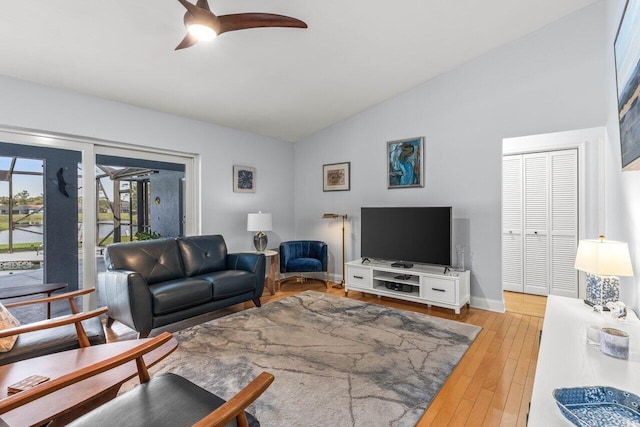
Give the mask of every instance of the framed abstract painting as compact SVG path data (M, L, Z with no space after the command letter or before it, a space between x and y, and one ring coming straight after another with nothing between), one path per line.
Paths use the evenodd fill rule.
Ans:
M256 189L256 168L252 167L245 166L241 166L233 165L233 191L240 193L255 193Z
M424 137L413 138L387 142L387 176L389 189L419 187L424 187L423 177L424 173L423 162Z
M640 103L638 99L640 94L640 0L629 0L626 5L614 44L619 117L622 170L640 170Z
M342 163L327 164L323 165L323 192L332 191L350 191L350 162L344 162Z

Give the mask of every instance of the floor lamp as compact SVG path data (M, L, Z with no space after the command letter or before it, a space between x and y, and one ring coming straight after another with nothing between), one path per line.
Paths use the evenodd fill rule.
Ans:
M342 278L341 283L333 286L333 287L338 288L342 288L345 283L344 277L345 271L345 219L347 219L347 214L342 214L326 213L321 217L324 219L333 219L342 218Z

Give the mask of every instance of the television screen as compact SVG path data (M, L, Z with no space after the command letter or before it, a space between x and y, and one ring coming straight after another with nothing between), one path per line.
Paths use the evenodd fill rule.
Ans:
M452 207L361 207L361 257L366 258L381 259L393 261L402 261L451 266L451 237Z

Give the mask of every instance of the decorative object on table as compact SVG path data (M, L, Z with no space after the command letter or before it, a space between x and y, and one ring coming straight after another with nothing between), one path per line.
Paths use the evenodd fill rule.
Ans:
M333 219L342 218L342 276L341 283L333 286L333 287L338 288L342 288L345 283L344 277L345 279L345 221L347 218L347 214L324 213L322 219Z
M323 192L334 191L350 191L350 162L344 162L342 163L327 164L323 165Z
M49 380L50 378L45 376L39 375L32 375L16 383L12 384L7 387L8 393L18 393L29 389Z
M180 345L171 356L150 371L155 372L175 372L210 390L234 390L239 378L250 378L264 370L274 373L277 378L265 399L254 404L254 414L263 426L415 426L482 328L473 325L331 295L323 292L307 291L265 305L259 310L248 309L179 331L174 334ZM134 387L139 381L133 380L123 385L122 392ZM347 354L337 349L349 349Z
M611 387L599 386L591 387L562 388L553 390L553 396L563 416L577 427L604 427L617 426L640 427L640 398L634 394Z
M307 28L307 24L298 19L282 15L266 13L242 13L216 16L211 10L206 0L197 0L196 4L192 4L186 0L177 0L187 9L183 19L187 32L184 38L175 49L176 50L187 48L193 46L199 41L209 41L221 34L227 32L254 28L269 27Z
M634 276L627 243L608 240L603 236L599 236L599 239L587 240L580 240L578 247L574 266L577 270L586 271L586 294L585 303L592 306L605 307L608 302L616 302L619 298L619 276Z
M464 271L465 269L465 258L464 260L465 249L466 249L464 245L456 245L456 263L455 270L458 271Z
M629 353L629 334L623 331L613 328L602 328L600 331L600 342L601 350L604 354L621 359L628 359Z
M263 232L272 230L272 213L263 213L260 211L257 213L249 213L247 219L247 231L257 232L254 236L254 246L257 251L261 252L265 250L267 246L268 240L267 235Z
M611 318L622 322L626 321L627 315L627 308L625 304L620 301L615 302L608 302L606 305L610 312Z
M237 193L255 193L256 189L256 168L252 167L245 166L241 166L233 165L233 191Z
M423 162L423 155L424 137L417 137L408 139L387 142L387 169L388 189L399 188L424 187L423 177L424 173Z
M588 344L599 346L600 344L600 337L601 327L596 325L587 325L586 331L587 341Z
M637 101L638 93L638 79L640 79L640 40L638 36L640 17L640 0L629 0L626 7L619 27L614 46L617 86L622 168L624 170L635 170L640 169L640 126L636 118L640 113L640 105Z

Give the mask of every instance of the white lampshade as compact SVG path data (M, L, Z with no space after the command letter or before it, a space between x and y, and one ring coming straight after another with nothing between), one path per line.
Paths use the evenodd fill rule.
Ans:
M247 220L247 231L272 231L272 213L265 213L259 212L257 213L249 213Z
M633 271L629 253L628 244L624 242L605 240L603 235L600 239L586 240L581 240L579 243L574 267L578 270L584 271L595 275L606 276L633 276Z

